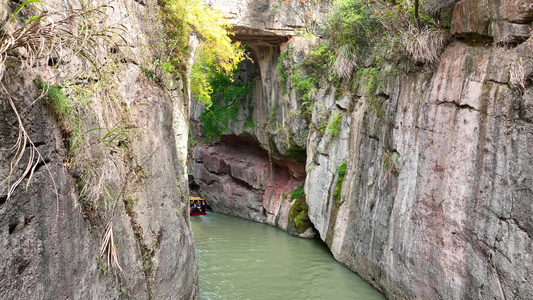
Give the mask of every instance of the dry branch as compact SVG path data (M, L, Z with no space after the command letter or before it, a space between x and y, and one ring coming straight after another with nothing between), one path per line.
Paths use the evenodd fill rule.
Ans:
M113 232L113 222L111 219L106 226L103 237L102 237L99 257L102 258L105 254L106 258L107 264L112 266L115 267L122 272L123 271L119 264L118 259L118 252L114 241Z
M11 197L16 189L24 179L28 176L26 187L27 188L33 176L34 172L40 161L44 163L47 170L51 178L57 197L57 187L54 179L43 157L31 139L24 126L22 120L11 95L6 88L4 84L0 80L0 85L7 98L13 112L17 118L18 128L18 134L17 141L11 149L15 153L10 165L10 170L7 176L0 184L7 182L9 186L8 188L7 199ZM28 145L29 147L29 157L24 172L13 182L10 181L14 171L20 162Z

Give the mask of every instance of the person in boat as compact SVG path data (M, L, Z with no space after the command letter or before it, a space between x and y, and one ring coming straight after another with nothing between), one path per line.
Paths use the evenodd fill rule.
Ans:
M197 213L201 212L200 205L199 201L195 201L195 207L196 213Z
M191 197L192 199L190 199L190 214L193 215L205 215L206 213L207 207L205 202L203 198L193 197ZM193 198L198 198L196 199ZM199 199L201 200L196 200Z
M200 213L202 212L201 205L200 201L196 200L193 203L193 213Z

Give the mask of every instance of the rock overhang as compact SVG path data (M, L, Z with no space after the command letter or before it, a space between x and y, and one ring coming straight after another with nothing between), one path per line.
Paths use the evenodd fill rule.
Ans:
M290 29L260 29L244 26L234 26L231 31L234 34L230 36L233 41L238 41L245 44L263 44L280 45L289 41L290 38L294 36L294 30Z

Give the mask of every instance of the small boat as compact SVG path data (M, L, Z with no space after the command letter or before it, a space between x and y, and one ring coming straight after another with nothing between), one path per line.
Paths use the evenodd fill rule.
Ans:
M206 206L207 208L204 198L196 197L191 197L189 198L190 202L190 216L195 216L206 215Z

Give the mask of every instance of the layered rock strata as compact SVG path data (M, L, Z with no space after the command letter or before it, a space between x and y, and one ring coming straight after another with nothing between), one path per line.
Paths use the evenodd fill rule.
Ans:
M533 175L528 168L531 126L527 118L530 89L522 91L510 82L509 72L518 61L510 61L507 57L521 57L523 61L531 61L531 45L524 44L515 49L472 47L458 42L447 49L436 72L389 79L381 92L389 96L382 107L386 112L388 125L380 129L373 126L368 114L364 95L360 94L354 111L349 117L348 149L336 161L346 161L348 166L339 208L334 208L331 194L334 186L336 162L318 153L319 165L308 159L306 188L310 217L322 237L329 245L336 258L372 282L391 298L440 298L444 299L529 298L532 292L527 282L531 272L521 266L531 264L531 239L531 201L527 183ZM330 189L314 188L319 180Z
M526 266L531 264L532 241L531 194L528 187L533 175L528 166L532 158L529 153L531 129L529 105L533 70L533 46L528 34L519 39L505 40L485 30L484 24L497 22L503 15L491 13L507 10L507 22L515 21L510 4L483 3L462 0L454 11L454 31L460 38L444 51L439 64L433 72L389 77L376 93L381 98L384 117L380 122L371 112L369 96L362 88L350 99L356 107L343 116L343 132L324 149L324 139L311 131L308 142L308 149L317 144L318 152L308 152L306 188L310 219L337 259L368 280L392 299L486 299L531 298L533 294L528 282L532 274ZM332 195L337 177L336 170L343 160L348 166L340 200L336 202ZM518 46L499 46L488 43L492 39L497 42L505 41ZM344 102L341 98L332 108L337 109ZM467 11L484 14L479 19ZM346 145L343 151L336 150Z
M194 163L192 167L194 180L199 187L197 192L208 200L209 205L214 211L272 225L296 235L304 237L314 237L313 227L297 228L289 221L289 212L292 205L291 194L298 186L302 185L305 179L304 164L287 161L279 161L269 156L267 152L259 147L253 141L234 137L226 137L219 143L206 146L196 147L194 155Z

